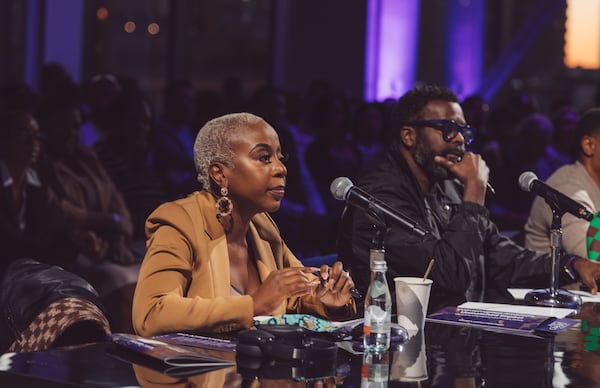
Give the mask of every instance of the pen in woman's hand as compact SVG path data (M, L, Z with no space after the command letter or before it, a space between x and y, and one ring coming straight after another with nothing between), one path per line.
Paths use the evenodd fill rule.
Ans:
M350 291L350 295L355 299L363 299L363 295L358 289L354 288L353 287ZM313 275L318 277L320 280L321 284L324 288L327 284L327 279L323 277L322 276L320 271L316 271L312 273L314 274Z

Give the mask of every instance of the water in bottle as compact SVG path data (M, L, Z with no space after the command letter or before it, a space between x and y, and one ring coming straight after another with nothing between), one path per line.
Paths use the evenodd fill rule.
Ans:
M372 252L371 253L371 281L365 299L364 328L364 332L363 339L366 352L375 353L385 352L389 349L390 345L391 311L392 305L391 300L391 296L385 274L387 270L387 265L383 258L383 251Z

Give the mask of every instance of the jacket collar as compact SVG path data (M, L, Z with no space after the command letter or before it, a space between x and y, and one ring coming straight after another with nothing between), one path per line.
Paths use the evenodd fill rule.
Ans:
M196 197L196 204L202 209L201 214L203 218L204 224L206 226L205 230L210 239L214 240L224 236L225 234L223 227L218 221L217 218L216 201L213 194L205 190L201 190L195 193Z
M248 234L250 249L254 249L254 254L256 258L257 266L261 280L265 279L271 271L276 270L276 264L282 264L282 251L279 244L275 242L279 240L276 227L271 218L266 213L260 213L253 217L250 223ZM214 251L217 255L227 254L226 240L224 229L217 219L216 201L213 194L205 190L202 190L196 193L196 199L197 205L203 209L201 213L204 219L205 229L206 233L212 241L211 245L215 244ZM223 263L220 259L215 262Z
M13 180L6 165L3 161L0 161L0 181L3 187L7 187L13 184ZM38 188L42 186L41 182L36 171L32 168L28 167L26 171L26 182L27 184Z

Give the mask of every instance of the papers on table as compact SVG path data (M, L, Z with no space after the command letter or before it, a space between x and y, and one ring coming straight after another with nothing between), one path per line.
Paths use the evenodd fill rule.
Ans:
M427 316L426 321L431 322L476 327L481 329L521 335L543 335L554 334L579 324L577 319L565 318L577 312L572 309L490 303L469 302L456 306L448 306Z
M564 318L574 314L578 311L574 309L550 307L506 304L471 302L467 302L457 306L462 309L474 309L488 311L504 312L517 314L541 316L546 317Z

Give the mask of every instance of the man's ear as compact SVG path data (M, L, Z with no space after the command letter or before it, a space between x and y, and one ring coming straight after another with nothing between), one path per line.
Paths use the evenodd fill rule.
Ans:
M583 136L581 140L580 144L582 151L583 154L587 157L591 157L596 151L597 153L596 146L596 140L591 136Z
M404 146L408 148L412 148L415 146L416 142L416 135L417 137L416 131L414 127L404 126L400 129L400 138L401 142Z

